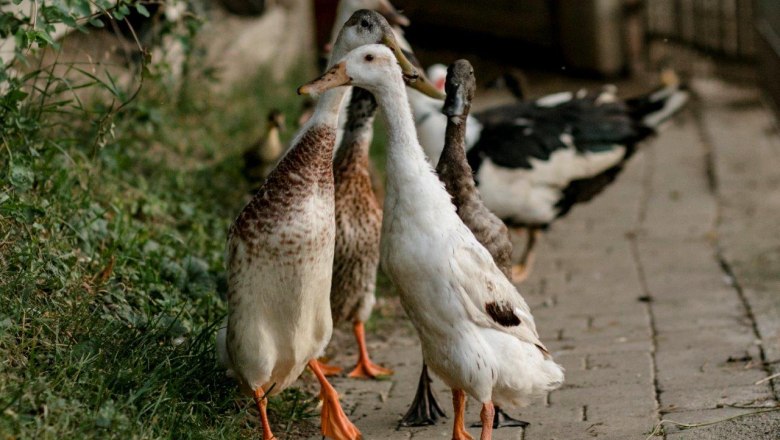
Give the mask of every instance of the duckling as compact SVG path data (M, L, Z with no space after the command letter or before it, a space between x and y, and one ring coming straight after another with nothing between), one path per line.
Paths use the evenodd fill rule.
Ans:
M308 365L320 383L323 406L321 415L323 436L340 440L355 440L361 437L359 430L348 420L339 403L338 394L324 376L316 359L324 350L332 334L330 297L335 241L335 209L333 167L332 163L339 109L347 90L340 88L323 93L316 105L314 114L293 140L292 147L270 174L256 195L243 209L230 228L227 245L228 307L227 326L217 333L217 348L220 362L237 381L243 391L253 396L259 411L265 440L274 438L266 412L267 396L277 394L292 384ZM402 66L406 76L414 80L420 75L402 54L385 19L373 11L358 11L345 24L334 46L334 60L362 44L382 43L396 51L395 62ZM313 93L313 86L305 85L298 90L301 94Z
M448 193L426 159L418 141L404 83L404 77L388 48L377 45L367 45L354 50L319 80L318 90L322 91L342 85L352 85L366 89L374 95L381 108L389 133L387 192L380 250L382 267L399 291L402 304L420 336L425 363L452 389L455 415L453 440L470 439L463 423L466 394L481 402L482 440L491 440L494 403L504 406L521 406L562 385L563 372L539 339L533 317L524 300L458 215Z
M285 152L285 147L281 141L280 135L285 129L285 117L283 113L277 109L273 109L268 112L266 126L266 131L263 137L245 151L243 155L244 165L242 171L244 176L250 183L258 185L266 179L275 166L279 158Z

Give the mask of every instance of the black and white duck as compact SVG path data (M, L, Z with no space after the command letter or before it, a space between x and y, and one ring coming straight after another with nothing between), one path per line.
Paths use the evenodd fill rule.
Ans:
M619 99L614 87L608 86L597 92L560 92L534 100L520 101L484 110L467 119L478 135L466 138L467 156L484 204L512 229L527 232L527 243L519 263L513 267L513 278L517 283L527 277L539 233L570 211L574 205L589 201L613 183L640 143L656 133L660 125L679 112L688 100L688 93L674 75L667 75L663 85L647 94L626 100ZM425 96L409 94L414 108L419 110L415 115L421 143L431 161L436 164L441 153L447 117L435 111ZM429 78L434 84L440 81L442 67L429 70Z

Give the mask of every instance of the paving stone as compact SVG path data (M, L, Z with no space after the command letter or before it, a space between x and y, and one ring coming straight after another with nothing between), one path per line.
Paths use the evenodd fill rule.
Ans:
M666 412L692 410L715 409L727 406L761 406L767 403L773 403L774 397L767 383L757 385L711 387L703 388L688 388L684 389L676 388L666 391L662 391L660 395L661 411Z
M526 438L546 440L564 440L587 439L593 438L615 440L643 440L646 436L642 434L642 427L632 426L621 426L616 421L609 422L595 421L597 422L586 421L581 422L565 422L547 425L542 424L529 426L526 430Z
M576 387L596 387L626 384L638 384L653 387L653 361L650 353L608 353L604 354L587 354L583 360L586 368L579 370L567 371L567 384Z
M720 408L716 409L685 411L677 411L664 414L663 419L670 421L663 424L664 432L671 435L677 433L685 432L691 429L695 429L695 427L687 428L679 424L690 425L698 425L712 423L717 423L736 416L743 416L755 412L757 409L737 408Z
M719 440L728 439L751 440L772 440L777 439L780 435L780 410L766 413L752 414L731 420L720 422L715 424L694 429L680 431L678 430L667 435L667 439L672 440Z
M742 366L725 364L724 354L707 348L682 351L659 352L656 357L659 366L658 381L661 390L686 389L727 386L750 386L755 382L767 376L763 369L755 367L746 370ZM759 353L752 349L751 355L755 356Z

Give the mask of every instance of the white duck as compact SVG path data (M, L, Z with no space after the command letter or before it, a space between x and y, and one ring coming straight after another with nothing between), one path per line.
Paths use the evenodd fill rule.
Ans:
M322 410L322 432L324 436L340 440L355 440L361 437L360 432L347 418L340 406L337 393L325 378L316 360L322 353L331 337L332 321L329 299L333 265L335 228L334 213L334 183L332 161L339 111L346 89L341 88L325 92L316 105L314 114L294 139L291 148L270 175L253 199L241 212L230 229L227 250L228 286L228 325L218 333L217 342L219 360L237 380L244 391L253 395L260 412L264 440L273 438L266 412L266 395L279 393L297 379L308 364L321 384ZM393 48L408 75L417 78L417 72L401 54L387 26L375 26L361 15L347 21L336 42L333 55L340 58L351 49L364 44L381 42ZM306 93L311 89L305 84L298 93ZM365 15L382 17L371 11L365 11Z
M391 52L384 46L368 45L354 50L312 86L322 91L349 84L361 87L373 93L382 110L389 132L387 196L382 228L381 253L383 267L400 292L401 302L419 334L426 363L453 391L455 418L453 440L470 439L463 423L466 393L481 402L482 440L491 440L494 403L507 407L527 405L531 400L559 387L563 381L563 370L552 358L538 338L533 318L526 303L494 262L491 256L459 218L447 192L428 163L417 139L404 85L404 78Z

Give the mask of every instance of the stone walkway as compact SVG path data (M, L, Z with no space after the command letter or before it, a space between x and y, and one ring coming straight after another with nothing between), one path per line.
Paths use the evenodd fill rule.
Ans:
M780 380L767 378L780 370L780 136L757 91L708 80L693 83L699 97L659 138L646 144L616 183L593 202L576 209L553 227L540 244L535 273L520 289L533 310L541 336L567 373L565 386L517 415L532 423L528 428L495 430L494 439L646 439L662 419L685 423L703 423L777 407ZM450 439L451 418L432 428L397 429L397 423L413 397L420 366L419 347L407 322L390 331L369 334L376 359L397 372L391 381L369 382L338 379L334 380L365 439ZM656 439L780 439L780 411L770 411L685 431L665 422ZM450 393L436 380L439 401L451 417ZM469 405L468 422L478 420L478 405ZM348 366L352 356L335 359ZM478 438L479 429L469 429Z

